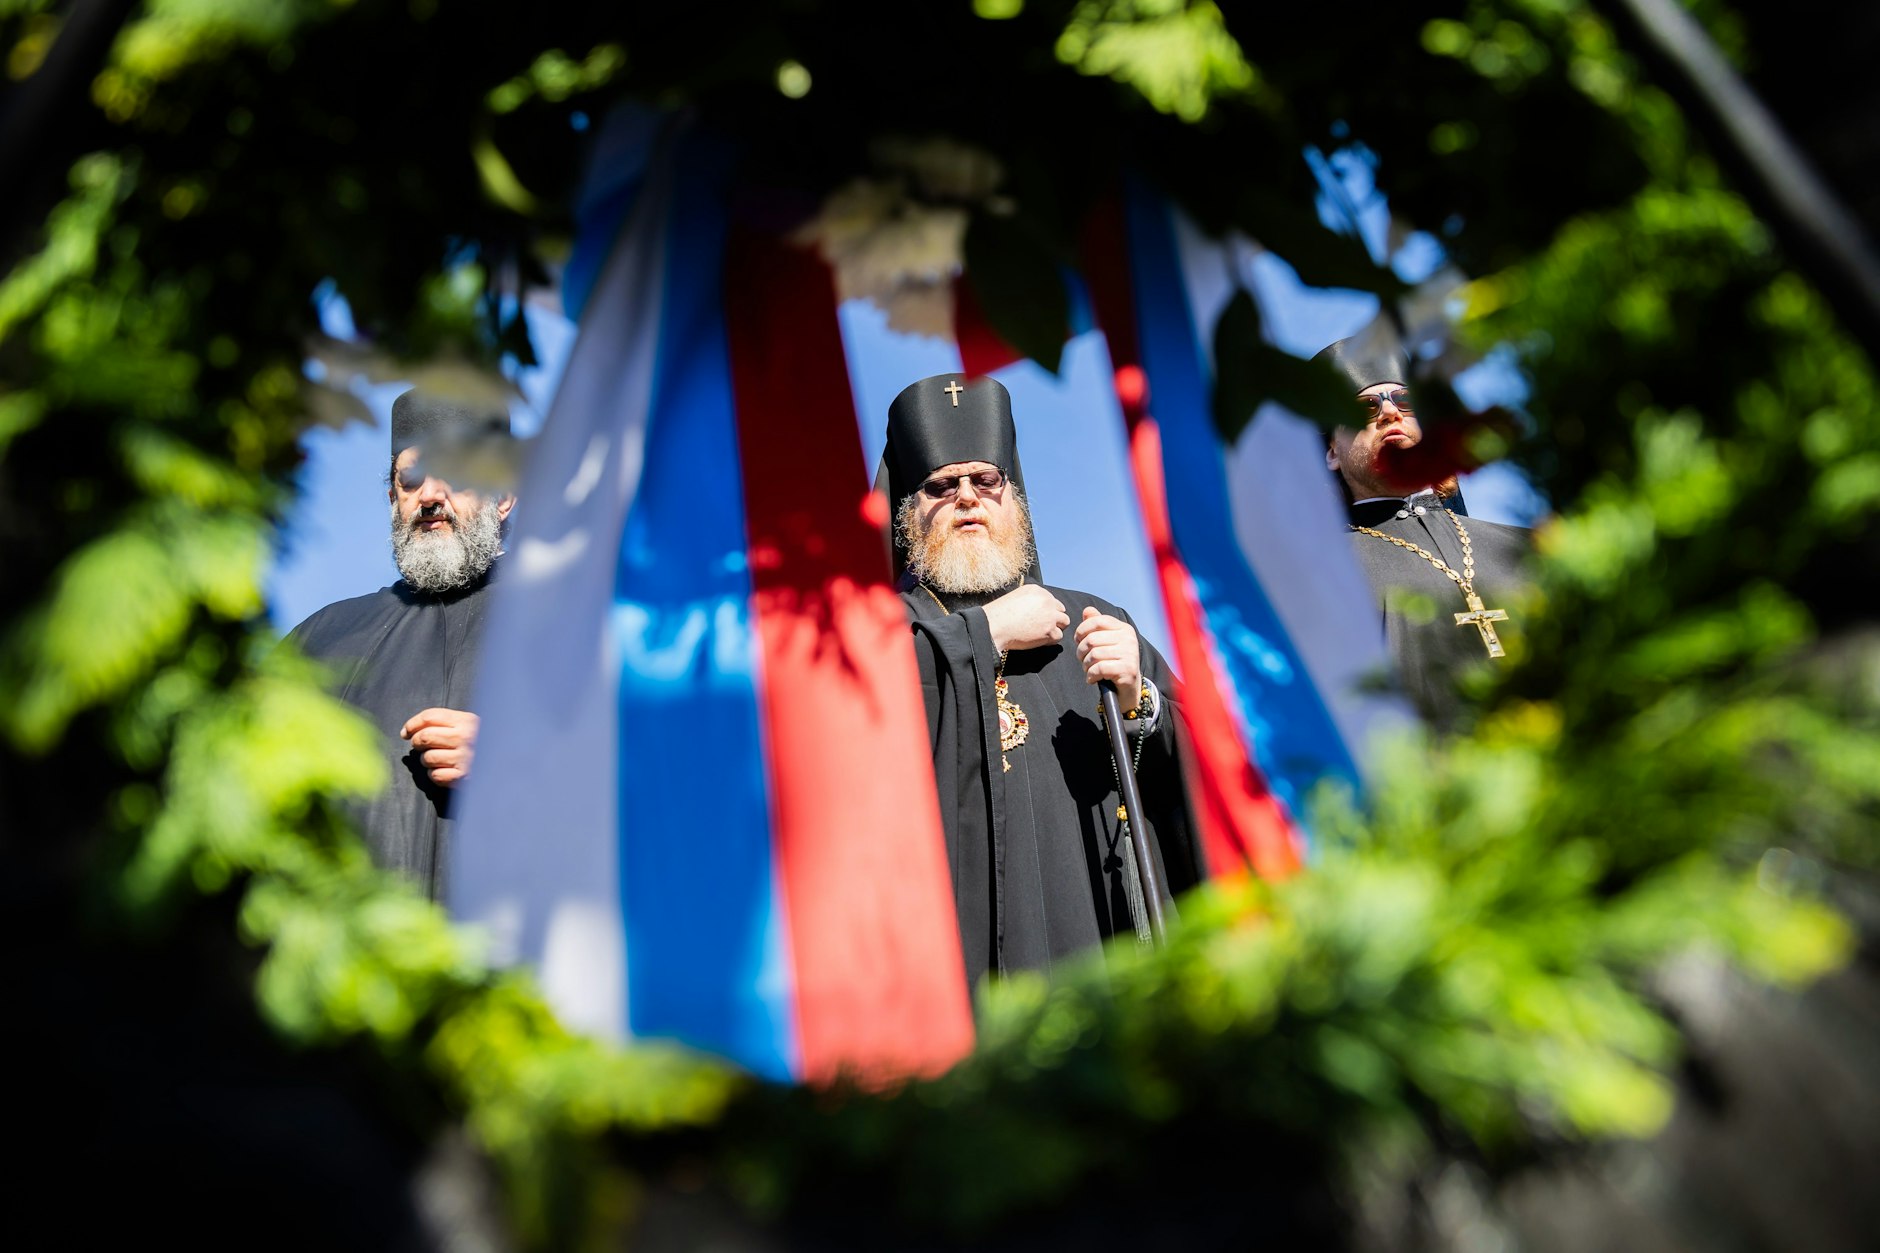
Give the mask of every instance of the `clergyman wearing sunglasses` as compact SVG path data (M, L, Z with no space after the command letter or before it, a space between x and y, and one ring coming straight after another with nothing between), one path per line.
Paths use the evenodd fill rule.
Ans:
M1130 840L1148 839L1167 887L1178 891L1197 880L1199 861L1185 804L1171 704L1177 688L1161 654L1141 639L1125 610L1087 593L1041 583L1008 393L996 380L944 374L909 385L891 405L885 461L895 513L894 546L919 665L968 983L1018 970L1045 970L1119 932L1147 935L1146 907ZM1118 778L1099 713L1098 681L1113 680L1121 693L1146 814L1120 814Z

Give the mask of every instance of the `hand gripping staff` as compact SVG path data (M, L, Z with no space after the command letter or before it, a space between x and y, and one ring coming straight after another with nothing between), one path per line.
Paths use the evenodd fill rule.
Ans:
M1129 749L1116 684L1107 678L1099 683L1100 697L1127 822L1131 830L1133 851L1154 943L1160 944L1166 941L1166 925L1163 904L1163 892L1154 858L1140 818L1145 813Z

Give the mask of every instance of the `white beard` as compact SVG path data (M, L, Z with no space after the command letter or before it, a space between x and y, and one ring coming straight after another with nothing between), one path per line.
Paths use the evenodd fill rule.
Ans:
M486 503L467 515L457 515L446 508L444 516L452 523L446 530L421 531L402 521L396 502L391 505L391 539L395 563L406 581L417 591L435 595L467 587L487 573L502 550L502 519L494 504Z
M950 514L944 511L930 524L921 518L917 496L905 498L898 512L897 527L907 550L909 566L918 579L938 591L954 595L973 595L1000 591L1017 583L1033 562L1034 552L1028 505L1021 496L1017 498L1013 524L1002 533L961 534L952 527Z

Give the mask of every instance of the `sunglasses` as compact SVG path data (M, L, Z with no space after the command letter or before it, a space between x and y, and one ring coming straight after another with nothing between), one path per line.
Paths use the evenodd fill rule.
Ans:
M970 481L976 493L984 494L998 491L1006 483L1006 475L998 467L968 474L931 479L921 484L920 490L929 498L935 500L948 500L957 496L962 481Z
M1382 394L1365 394L1357 397L1358 402L1367 412L1370 417L1374 419L1382 413L1383 404L1387 399L1397 411L1404 414L1413 414L1414 410L1410 392L1406 389L1398 389Z

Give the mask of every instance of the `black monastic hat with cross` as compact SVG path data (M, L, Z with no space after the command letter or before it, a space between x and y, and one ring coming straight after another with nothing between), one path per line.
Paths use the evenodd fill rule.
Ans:
M897 509L938 467L979 460L999 466L1021 494L1025 493L1010 396L1005 387L995 379L955 373L926 377L905 387L890 405L882 465L891 510ZM898 532L894 539L897 572L904 564L906 556Z
M959 373L924 378L904 388L890 405L884 458L887 464L889 497L896 504L913 492L940 466L980 460L998 466L1023 489L1009 392L997 380L987 377L971 378Z

